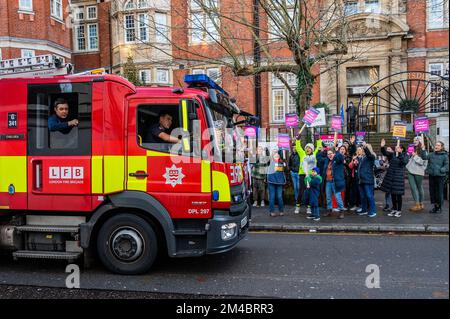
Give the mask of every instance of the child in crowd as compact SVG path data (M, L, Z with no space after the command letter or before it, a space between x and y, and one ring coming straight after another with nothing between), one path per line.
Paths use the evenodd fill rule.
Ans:
M308 199L308 203L311 209L311 215L306 217L315 221L320 221L319 197L321 190L322 177L320 175L320 170L318 167L314 167L310 172L310 173L305 179L305 183L309 193Z

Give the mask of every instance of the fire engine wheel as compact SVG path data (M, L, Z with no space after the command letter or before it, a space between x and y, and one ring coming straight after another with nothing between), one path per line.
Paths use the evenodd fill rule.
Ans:
M113 217L106 221L104 225L100 229L97 240L97 246L99 257L103 264L111 271L115 273L130 275L145 273L150 269L154 262L158 252L158 248L157 237L153 227L150 223L138 216L129 214L122 214Z

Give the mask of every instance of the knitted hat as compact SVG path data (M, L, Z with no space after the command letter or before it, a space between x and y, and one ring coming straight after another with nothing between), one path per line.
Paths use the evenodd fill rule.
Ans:
M314 150L314 145L312 143L308 143L307 145L306 143L305 149L308 148L310 148L313 152Z
M319 176L320 174L320 169L318 167L314 167L311 171L315 171Z

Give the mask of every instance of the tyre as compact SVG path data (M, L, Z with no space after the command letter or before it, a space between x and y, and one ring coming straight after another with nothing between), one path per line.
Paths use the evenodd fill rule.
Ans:
M152 266L158 253L158 246L157 237L153 225L139 216L128 214L120 214L109 219L103 224L98 234L97 241L97 247L99 258L106 268L115 273L127 275L132 275L141 274L147 272Z

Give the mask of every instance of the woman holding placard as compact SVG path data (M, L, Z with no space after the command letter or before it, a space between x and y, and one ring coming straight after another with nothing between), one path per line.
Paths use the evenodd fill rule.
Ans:
M284 216L283 188L286 183L286 178L284 172L286 165L276 150L275 149L272 153L270 165L268 169L268 176L267 178L269 194L269 212L271 217L280 216ZM279 213L275 213L275 200L278 203Z
M416 212L424 209L423 202L424 196L423 185L423 179L425 174L425 170L427 166L427 161L422 159L420 155L422 151L422 144L419 137L417 135L414 139L414 150L410 158L406 168L408 172L408 179L410 186L413 198L415 202L415 206L411 207L410 211Z

